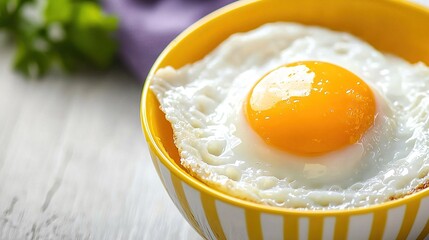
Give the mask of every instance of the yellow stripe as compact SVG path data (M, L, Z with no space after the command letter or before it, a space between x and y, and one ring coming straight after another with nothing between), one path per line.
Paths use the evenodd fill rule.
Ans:
M429 219L426 223L426 224L424 228L418 237L417 240L422 240L426 238L429 234Z
M414 201L414 203L406 205L406 211L404 216L402 225L399 233L397 237L397 239L406 239L414 223L415 219L415 217L417 214L419 207L420 204L416 204Z
M202 236L204 236L204 235L199 225L191 211L184 192L183 187L180 180L175 175L171 175L171 178L173 186L175 190L176 195L183 210L186 216L186 218L193 228Z
M312 218L310 218L309 229L309 235L308 239L314 240L318 240L322 239L323 233L323 226L324 224L323 217L316 216Z
M347 238L349 222L349 217L347 216L338 216L340 217L336 217L334 235L334 240L340 240L345 239Z
M247 231L249 240L258 240L263 239L263 237L261 227L260 215L258 212L249 210L246 210L245 214L247 227Z
M298 217L294 216L285 216L284 219L284 239L287 240L294 240L298 239L299 235Z
M379 211L374 213L374 217L372 225L372 227L369 239L372 240L378 239L382 239L383 235L385 231L386 222L387 218L387 213L385 210L381 210Z
M211 197L201 192L201 196L202 206L204 210L206 218L212 231L215 235L216 239L221 240L225 240L226 238L224 234L224 232L220 223L215 204L215 200Z

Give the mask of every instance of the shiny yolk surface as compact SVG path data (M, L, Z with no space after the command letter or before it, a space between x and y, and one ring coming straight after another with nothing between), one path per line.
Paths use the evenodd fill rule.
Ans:
M302 61L285 65L273 70L260 79L252 88L246 100L244 109L247 120L253 130L268 144L281 150L301 155L311 155L327 153L357 142L374 123L376 105L373 93L368 85L357 76L345 69L331 63L316 61Z

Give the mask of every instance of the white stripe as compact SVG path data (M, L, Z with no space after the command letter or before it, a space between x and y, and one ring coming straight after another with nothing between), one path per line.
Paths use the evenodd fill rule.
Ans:
M177 207L183 216L187 216L186 215L179 201L174 188L171 178L171 174L167 168L160 162L158 158L156 158L158 162L158 164L163 182L168 193L173 202Z
M278 215L266 214L262 213L261 216L261 223L263 238L266 239L283 239L283 217Z
M348 239L352 240L355 239L368 239L370 235L373 219L373 213L368 213L370 214L360 215L350 217L349 224L348 235Z
M334 238L334 234L335 222L336 221L335 217L328 217L324 219L323 232L323 240L331 240Z
M303 218L299 218L299 239L302 240L306 240L308 239L309 225L309 219L306 217L301 217Z
M193 214L196 221L199 225L204 233L205 236L210 236L209 239L216 239L215 235L210 228L203 208L201 200L200 193L185 183L183 181L182 184L187 201L191 212Z
M427 197L421 200L417 216L416 217L413 226L407 239L415 239L419 236L426 224L429 218L429 197Z
M215 202L220 222L226 238L236 240L244 240L248 239L246 222L245 217L245 213L243 209L216 200Z
M383 240L387 240L396 239L400 231L404 216L405 212L405 205L392 209L388 211L386 224L384 233Z

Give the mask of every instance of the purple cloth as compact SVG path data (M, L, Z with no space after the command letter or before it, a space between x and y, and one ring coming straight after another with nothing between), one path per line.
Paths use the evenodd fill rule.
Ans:
M118 34L120 49L120 56L129 69L143 82L150 68L160 53L178 34L197 20L211 12L233 1L234 0L103 0L103 5L107 11L118 16L120 20L120 26Z

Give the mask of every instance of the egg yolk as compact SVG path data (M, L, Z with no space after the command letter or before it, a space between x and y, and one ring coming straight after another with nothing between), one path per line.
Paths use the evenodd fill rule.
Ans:
M373 92L365 82L353 73L339 66L330 63L317 61L302 61L285 65L273 70L260 79L252 88L245 102L244 111L248 122L252 129L269 145L284 151L301 155L317 155L340 149L348 145L356 143L374 123L376 105Z

